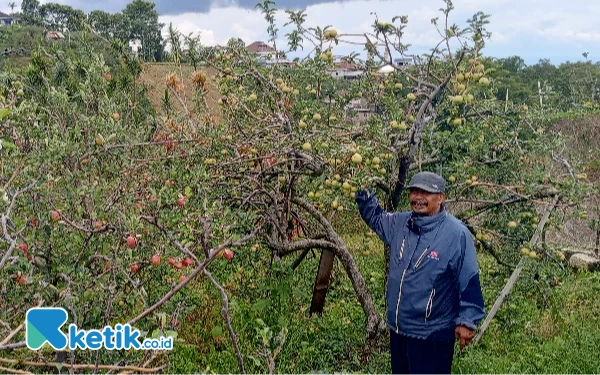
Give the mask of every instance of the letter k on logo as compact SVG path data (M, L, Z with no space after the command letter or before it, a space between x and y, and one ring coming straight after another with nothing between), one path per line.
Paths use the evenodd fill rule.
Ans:
M63 350L67 345L67 336L59 329L66 323L68 316L67 311L62 308L32 308L27 311L26 316L26 344L29 349L34 350L38 350L47 342L56 350Z

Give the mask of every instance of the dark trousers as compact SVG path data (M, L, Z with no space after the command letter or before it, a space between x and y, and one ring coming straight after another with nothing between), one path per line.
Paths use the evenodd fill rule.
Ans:
M450 374L451 370L454 352L454 340L416 339L397 334L394 332L390 331L390 346L392 373L395 374Z

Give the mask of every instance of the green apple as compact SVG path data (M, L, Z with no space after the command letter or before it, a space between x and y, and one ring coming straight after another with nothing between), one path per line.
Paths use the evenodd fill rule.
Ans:
M362 162L362 156L360 154L356 153L352 156L352 159L351 159L353 163L358 164Z

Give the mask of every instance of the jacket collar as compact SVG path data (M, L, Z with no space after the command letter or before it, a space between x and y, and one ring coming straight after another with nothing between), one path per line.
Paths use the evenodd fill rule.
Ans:
M416 216L412 211L407 223L408 228L412 231L417 232L425 233L430 231L436 228L447 217L448 213L446 209L444 204L442 203L440 210L440 212L435 215L431 216Z

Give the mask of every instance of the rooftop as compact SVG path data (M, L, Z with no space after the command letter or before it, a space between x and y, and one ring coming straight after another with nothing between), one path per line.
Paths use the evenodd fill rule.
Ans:
M246 47L247 51L251 53L270 52L275 52L274 48L261 41L256 41Z

